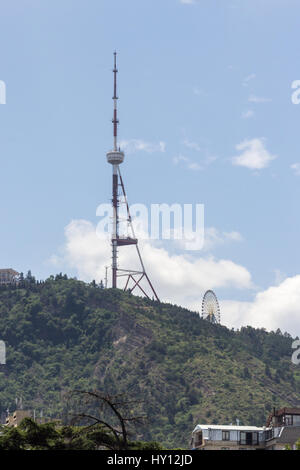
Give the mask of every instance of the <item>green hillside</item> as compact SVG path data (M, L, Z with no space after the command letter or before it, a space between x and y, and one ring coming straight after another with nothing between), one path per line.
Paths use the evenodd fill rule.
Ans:
M158 441L169 447L188 446L191 432L196 422L229 424L238 418L242 424L262 425L273 406L300 405L300 368L291 363L291 336L280 332L270 333L248 327L236 332L201 320L197 314L176 306L142 299L118 290L104 289L59 275L40 284L29 278L22 288L0 287L0 338L7 344L7 365L0 367L0 412L15 410L15 397L23 397L24 408L43 410L44 416L61 417L65 420L67 415L66 392L73 389L97 389L114 394L123 392L129 397L143 402L143 410L149 418L148 423L139 429L138 439Z

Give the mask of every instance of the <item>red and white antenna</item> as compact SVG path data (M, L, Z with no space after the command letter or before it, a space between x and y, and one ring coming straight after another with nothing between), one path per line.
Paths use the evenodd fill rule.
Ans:
M124 290L128 290L131 292L137 287L142 291L145 296L149 298L149 296L145 290L141 285L141 281L145 279L156 300L160 301L146 272L138 246L138 241L135 235L124 185L121 175L119 166L124 160L124 152L118 149L117 138L118 123L117 110L117 73L118 73L116 57L118 53L114 52L114 67L113 71L114 77L114 93L113 98L114 104L113 117L112 121L113 125L113 131L114 143L113 150L106 153L107 160L113 167L112 195L113 217L113 226L111 242L112 244L112 287L117 289L117 278L125 276L127 279ZM141 270L120 269L117 262L118 247L130 246L135 244L141 267ZM127 220L131 229L132 237L119 236L119 186L121 187L121 191L125 200L127 215Z
M118 98L117 93L117 74L118 72L116 64L116 57L117 53L115 51L114 54L114 67L113 71L114 77L114 94L113 98L114 104L114 114L112 122L113 122L113 126L114 144L114 151L117 151L117 131L119 120L118 122L117 115L117 102Z

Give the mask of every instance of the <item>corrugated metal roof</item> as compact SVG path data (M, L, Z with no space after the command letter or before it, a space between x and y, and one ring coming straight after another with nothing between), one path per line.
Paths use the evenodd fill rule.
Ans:
M193 432L200 430L207 430L212 429L210 430L239 431L255 431L259 432L260 431L264 431L269 428L264 427L248 426L244 426L224 425L206 425L198 424L195 428Z

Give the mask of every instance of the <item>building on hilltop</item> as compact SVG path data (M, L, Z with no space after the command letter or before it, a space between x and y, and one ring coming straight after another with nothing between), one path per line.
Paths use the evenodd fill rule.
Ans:
M32 413L30 411L26 410L17 410L11 415L9 415L7 416L5 425L11 427L17 427L21 422L24 418L28 417L32 417Z
M284 450L287 446L295 450L297 441L300 440L300 408L284 408L279 410L274 410L272 414L268 417L267 425L263 427L243 426L207 425L198 424L193 431L191 445L192 449L197 450Z
M41 412L39 417L36 416L36 414L35 410L24 410L20 409L14 411L13 414L8 414L6 418L5 425L11 427L16 427L20 425L24 418L32 418L35 422L39 424L43 424L49 422L50 419L43 417L42 412ZM56 420L51 420L51 421L58 423L62 420L54 419Z
M0 285L13 284L17 283L19 278L19 273L16 271L10 268L6 269L0 269Z

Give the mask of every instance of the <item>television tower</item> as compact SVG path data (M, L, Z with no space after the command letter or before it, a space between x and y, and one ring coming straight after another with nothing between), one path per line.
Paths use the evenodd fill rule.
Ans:
M112 164L112 195L113 217L113 224L111 241L112 247L112 288L117 288L117 277L127 277L124 290L128 290L131 292L137 287L141 290L146 297L150 298L149 296L141 285L141 281L145 278L154 297L159 301L159 299L146 272L138 246L138 241L135 235L124 185L119 166L124 160L124 152L118 148L117 139L118 122L117 111L117 75L118 71L117 67L116 58L117 54L114 51L114 67L113 71L114 79L114 91L113 100L114 104L112 124L113 122L113 130L114 144L113 149L106 154L108 163ZM135 245L141 268L140 270L120 269L118 266L118 247L130 246L128 245ZM125 201L127 213L127 221L130 228L132 236L123 236L119 234L119 186Z

